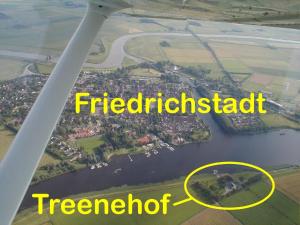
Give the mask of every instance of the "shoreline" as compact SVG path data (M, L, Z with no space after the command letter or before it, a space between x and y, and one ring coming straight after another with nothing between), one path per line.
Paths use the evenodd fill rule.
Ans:
M93 197L94 196L104 196L108 194L112 191L114 191L113 194L114 193L126 193L132 191L130 190L135 190L154 189L159 187L163 185L164 186L175 185L173 184L179 185L183 185L184 179L185 181L185 176L182 176L175 178L158 182L140 183L142 184L131 185L113 186L106 189L101 190L97 190L86 192L74 194L69 195L64 197L71 197L75 200L81 199L84 195L84 197L89 196ZM267 169L270 173L275 174L272 176L278 176L278 173L283 172L289 174L292 170L292 172L296 172L299 171L299 165L283 165L281 166L273 166ZM18 210L18 214L22 214L23 213L31 210L32 209L36 209L36 205L32 205L27 207L22 207ZM45 203L46 205L49 203ZM116 192L114 190L118 191Z
M267 134L263 134L248 136L243 135L239 136L235 135L229 136L218 132L210 142L198 144L188 144L183 146L177 147L175 151L171 151L164 149L157 155L152 155L149 159L143 154L132 155L133 161L132 163L127 156L114 156L108 166L100 169L91 170L87 168L65 174L60 175L34 185L31 185L24 199L22 208L32 205L31 193L48 193L56 197L61 197L87 192L102 190L112 187L117 187L125 185L135 185L162 182L184 176L194 169L204 164L220 161L236 161L245 162L264 167L283 165L299 165L299 161L300 153L297 145L287 148L284 143L297 143L299 139L299 132L288 130L284 136L280 136L280 132L274 131Z
M225 135L229 135L233 137L244 136L253 136L270 133L279 131L284 130L292 130L298 132L300 131L300 130L289 128L279 128L275 129L273 128L264 130L266 131L256 132L249 133L251 132L245 133L247 132L239 133L234 133L225 131L221 126L219 126L221 130ZM63 173L53 176L47 178L38 182L33 183L29 186L32 187L38 185L41 183L45 182L58 177L73 173L77 173L81 171L88 170L94 171L87 166L83 166L82 168L77 169ZM130 152L124 153L117 153L115 154L111 153L108 157L107 162L110 163L114 160L114 158L127 156L129 154L133 156L140 156L144 155L143 149L139 151L135 152L128 153ZM180 149L183 148L187 148L191 145L198 145L208 143L213 140L213 136L211 133L211 129L209 129L210 132L209 139L199 142L194 142L186 143L181 145L173 146L175 149L175 151ZM162 149L165 150L167 149Z
M120 157L130 155L143 155L145 154L143 149L142 149L135 152L126 152L124 149L124 153L116 152L118 153L110 153L105 159L106 162L109 163L114 160L112 159L115 157ZM78 172L82 170L90 169L91 170L88 166L84 166L83 164L82 168L75 169L70 171L56 175L48 177L46 179L38 181L39 182L33 182L29 185L32 186L34 186L46 181L50 180L57 177L65 175L70 173L74 173ZM175 148L176 151L179 147L185 147L191 144L198 144L207 143L212 140L212 136L210 128L209 131L209 138L206 140L205 140L198 142L189 142L184 144L178 145L173 145L171 146Z

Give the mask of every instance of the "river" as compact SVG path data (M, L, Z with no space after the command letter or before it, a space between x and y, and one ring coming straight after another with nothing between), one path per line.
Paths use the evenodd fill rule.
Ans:
M143 154L135 155L131 155L132 163L127 155L113 157L108 167L92 170L86 169L58 176L30 187L23 201L22 208L31 206L37 203L31 197L31 193L48 193L53 197L64 197L75 194L105 189L113 186L130 185L134 185L159 182L180 177L185 175L194 169L206 163L220 161L241 161L263 166L273 165L296 164L300 164L300 132L292 130L276 131L254 135L229 135L224 133L215 122L210 115L205 115L201 118L209 125L213 135L212 140L206 143L196 144L190 144L176 148L174 152L164 149L161 150L158 155L152 155L149 159ZM130 39L149 35L156 36L191 36L191 34L179 33L137 33L123 36L116 40L113 44L109 55L103 64L95 66L100 67L120 66L125 56L128 56L123 47ZM276 42L288 44L300 44L299 40L286 40L270 38L269 32L262 34L260 31L260 36L248 36L258 28L254 26L243 26L247 31L243 31L243 35L235 35L221 34L223 26L221 23L213 23L220 28L219 34L209 34L212 23L206 24L209 29L206 34L198 34L202 37L209 38L229 39L226 41L233 41L231 39L263 41L275 43ZM284 29L277 29L279 37L289 34L291 39L299 36L298 30L286 33ZM263 28L272 31L272 38L275 34L275 29L269 28ZM117 173L114 172L119 168L123 168ZM280 135L283 131L286 135Z
M37 203L31 197L31 193L48 193L53 197L64 197L75 194L105 189L113 186L130 185L134 185L159 182L180 177L185 175L201 165L211 162L232 160L233 161L241 161L263 166L272 165L295 164L300 163L300 132L292 130L276 131L254 135L226 135L218 126L210 115L206 115L201 117L211 128L213 136L212 140L206 143L196 144L190 144L176 148L174 152L164 149L161 150L158 155L153 155L149 158L142 154L132 156L133 162L130 161L127 155L113 157L108 167L93 170L85 169L79 171L58 176L30 187L23 201L22 208L31 206ZM115 169L123 168L117 173L115 173ZM286 135L281 135L283 131Z

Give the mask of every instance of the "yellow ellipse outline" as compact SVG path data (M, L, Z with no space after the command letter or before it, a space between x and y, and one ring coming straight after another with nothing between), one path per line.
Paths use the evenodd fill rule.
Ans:
M257 166L252 164L241 162L227 161L223 161L225 162L218 162L207 164L196 169L189 173L184 182L184 190L186 194L187 194L189 198L199 204L208 208L219 210L225 210L230 211L247 209L250 208L255 207L263 203L269 199L274 193L276 185L275 184L274 178L266 171L260 167ZM191 177L196 173L205 169L208 168L215 166L219 166L221 165L238 165L247 167L252 168L261 172L268 177L270 181L272 186L271 190L267 196L260 200L254 203L242 206L234 207L224 207L207 204L197 199L191 194L190 193L187 186L188 186L188 182Z

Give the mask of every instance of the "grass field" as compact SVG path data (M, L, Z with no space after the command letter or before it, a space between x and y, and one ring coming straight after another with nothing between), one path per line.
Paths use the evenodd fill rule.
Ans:
M94 153L95 149L100 145L104 143L105 142L101 139L102 138L98 136L94 136L92 137L77 139L75 142L75 144L79 147L83 147L86 152L90 154L93 153Z
M222 58L221 61L223 65L226 70L232 73L251 73L252 71L242 62L237 58Z
M105 224L114 225L114 224L123 225L133 224L140 225L151 225L155 224L172 225L197 225L201 224L210 225L242 225L264 225L268 224L277 225L296 225L300 224L299 215L300 206L295 202L277 190L273 196L266 202L261 205L254 208L240 211L224 212L226 211L217 211L203 208L192 201L176 207L170 207L169 212L167 216L159 215L151 216L139 215L125 216L99 215L93 215L85 216L76 214L71 216L64 215L60 213L51 216L47 214L42 215L38 215L35 208L31 208L20 212L15 220L14 225L43 225L46 223L53 225L70 224L75 225L107 225ZM112 188L99 192L99 191L71 196L72 199L77 200L84 198L107 198L109 201L116 198L126 199L128 193L132 193L134 197L138 197L143 200L151 198L159 199L164 193L172 193L172 203L186 198L182 187L183 183L183 178L180 179L156 184L136 186L125 186L116 188ZM225 199L220 203L223 205L241 205L257 199L261 199L269 190L269 185L263 182L260 182L253 185L247 190L239 192ZM289 183L291 180L298 180L300 172L295 173L291 172L285 175L281 173L275 180L287 178ZM210 180L212 176L201 176L201 178L197 177L197 179L202 179L202 183ZM290 175L296 175L295 177L290 177ZM288 181L284 179L284 184Z
M250 80L251 82L263 85L270 85L273 80L274 77L270 75L262 74L256 74L258 73L254 74L255 75L251 76Z
M183 225L197 225L201 224L206 225L231 225L240 225L242 224L229 213L225 211L221 211L210 209L206 209L204 210L182 224Z
M203 49L193 49L169 48L165 48L163 49L168 59L172 62L176 64L183 65L189 65L193 64L196 65L202 63L213 63L213 59L209 52L207 50Z
M49 75L53 69L54 67L54 65L50 64L43 64L37 63L39 64L36 64L37 71L42 74Z
M21 1L16 0L12 1L0 1L0 12L10 19L1 19L0 28L0 49L25 52L36 53L58 57L66 46L68 41L76 29L85 11L85 6L86 2L80 0L75 2L82 4L80 7L69 7L65 5L65 1L61 1L55 0L50 2L45 0L39 1L30 0L25 3ZM168 29L159 23L141 23L139 18L133 18L117 15L113 15L106 20L91 49L92 54L87 57L87 62L96 63L100 63L105 59L109 52L112 42L121 36L130 33L151 31L156 32L168 31ZM7 61L2 63L0 59L1 72L0 79L4 79L13 78L16 74L18 75L24 66L23 62L2 58ZM46 65L39 65L39 68L42 73L48 74L51 68ZM13 68L9 67L11 64ZM169 24L171 27L171 22Z
M250 67L253 72L253 75L249 77L242 83L242 87L246 90L251 91L264 91L268 93L273 97L271 98L284 106L288 109L292 111L296 111L300 101L299 97L300 83L300 77L296 72L280 70L274 68L270 69L263 67Z
M195 141L203 140L208 139L212 136L211 135L209 132L200 130L199 131L197 130L198 131L194 131L192 134L191 138Z
M38 52L44 54L59 54L74 31L84 13L84 8L72 8L64 7L63 2L55 2L41 1L37 2L33 0L30 0L25 3L20 1L11 1L6 3L0 2L1 6L1 12L13 19L11 20L2 20L0 27L1 32L0 36L0 47L6 49L29 52Z
M283 103L291 103L298 104L295 100L296 97L299 96L300 84L300 80L294 79L293 78L274 76L269 74L255 73L253 75L243 82L243 88L250 91L265 91L272 94L273 99Z
M199 43L199 42L192 37L175 37L169 36L163 37L149 36L147 37L143 37L135 38L131 40L125 45L126 51L130 54L141 57L147 59L151 61L164 61L168 60L176 64L188 66L193 65L206 64L210 64L214 62L211 56ZM160 46L161 41L165 41L171 46L165 47Z
M41 225L46 222L50 222L54 225L68 224L77 225L101 225L107 224L112 225L116 224L120 225L137 224L141 224L150 225L157 224L172 225L181 224L194 215L200 212L203 208L195 203L190 202L183 205L175 207L170 207L168 217L161 214L152 216L140 215L127 216L97 215L88 216L76 215L68 216L58 213L52 216L45 215L39 216L30 209L23 212L16 218L14 225ZM182 182L175 181L162 184L134 187L115 188L101 193L92 193L85 195L81 194L78 198L90 196L93 198L97 197L106 198L109 200L116 198L120 198L124 199L128 193L132 193L134 196L142 199L155 198L159 199L165 192L171 193L175 201L184 199L186 197L182 187ZM77 199L76 195L74 198Z
M39 164L39 167L42 166L50 164L56 164L60 162L61 161L57 159L50 155L51 154L45 153L42 158Z
M3 158L10 144L14 138L15 134L6 129L1 126L0 127L0 138L1 142L0 149L0 161Z
M300 172L296 173L295 173L284 176L281 176L276 179L276 181L278 189L288 196L290 198L296 201L300 204Z
M15 136L15 134L1 126L0 127L0 138L1 142L0 149L0 160L3 158L9 147ZM45 153L42 158L40 163L39 166L41 166L52 163L54 164L60 161L56 159L49 155L50 154Z
M128 67L129 66L138 64L138 63L128 57L126 57L123 59L122 66L124 67Z
M161 75L161 73L156 70L152 69L150 69L136 68L138 69L134 69L130 71L130 76L136 77L136 76L140 77L155 78L159 78Z
M157 37L142 37L140 38L136 38L132 39L126 43L125 47L126 51L127 52L132 55L136 56L152 61L165 61L168 59L167 58L164 54L159 45L161 38Z
M261 115L260 117L265 124L269 127L276 128L285 128L300 129L300 123L298 123L288 119L285 117L279 114L264 114L266 115Z
M210 73L206 76L209 78L213 80L218 80L224 77L224 75L221 70L217 64L218 63L212 62L214 63L203 64L205 63L200 63L199 66L203 67L205 69L210 70Z
M31 212L30 216L27 217L27 214L23 215L26 216L16 222L12 224L17 225L28 225L26 224L35 225L43 225L47 224L53 225L49 222L49 218L48 215L39 215L33 212L35 211L31 210L30 212ZM28 211L27 212L28 214Z
M19 76L23 71L25 67L27 64L26 62L15 60L9 59L5 59L0 57L0 69L1 67L0 76L0 81L2 80L6 80L15 78Z
M268 224L277 225L295 225L300 224L299 214L300 206L295 202L287 197L279 191L275 191L274 195L266 202L259 206L250 209L239 211L232 211L232 215L239 220L242 224L247 225L264 225ZM242 205L254 199L261 199L269 188L263 183L261 182L250 187L249 191L243 191L236 194L230 197L225 199L221 204L228 205Z
M213 20L222 21L224 20L238 22L264 24L272 23L273 20L279 20L282 22L289 19L297 18L296 14L299 10L299 4L296 0L291 0L283 2L278 0L270 1L271 0L243 1L238 0L220 1L201 1L195 0L185 1L184 8L181 1L163 0L159 0L151 2L144 0L140 1L136 2L134 11L128 9L128 13L136 15L141 15L141 14L154 17L175 18L194 18L205 20Z
M267 57L263 57L266 55L261 55L257 54L256 57L253 54L252 56L246 55L243 57L241 57L241 60L244 64L249 66L250 67L257 67L281 70L286 69L293 69L291 68L290 67L290 63L286 60L293 54L291 51L287 53L286 52L277 50L273 52L277 55L271 55ZM293 67L295 68L296 66L294 65ZM284 54L283 56L281 55Z
M231 74L232 78L236 81L238 82L242 82L249 78L250 75L251 77L251 74L247 74L235 73L236 74Z
M133 55L138 56L151 61L163 61L167 60L179 65L186 66L201 66L206 69L210 69L212 71L209 75L211 79L219 79L223 77L223 75L219 68L214 61L210 54L201 46L197 40L192 37L173 37L141 37L130 40L125 46L127 52ZM160 44L161 41L165 41L169 43L170 47L161 47Z

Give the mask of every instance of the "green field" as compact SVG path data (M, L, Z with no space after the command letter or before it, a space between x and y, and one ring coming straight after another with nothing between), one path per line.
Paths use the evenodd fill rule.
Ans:
M39 167L46 165L52 164L56 164L60 162L61 161L57 159L50 155L51 154L45 153L42 158L39 164Z
M295 122L279 114L264 114L266 115L261 115L260 117L265 124L269 127L276 128L287 128L296 129L300 129L300 123Z
M78 7L69 7L65 5L65 1L54 0L50 2L43 0L38 2L31 0L27 1L26 4L18 0L11 1L0 1L0 12L10 19L2 19L0 25L0 49L16 51L31 52L54 56L59 56L78 25L84 13L86 2L79 0L73 2L82 4ZM287 10L290 10L292 13L300 11L300 5L294 0L290 0L284 4L276 0L276 8L271 7L264 1L246 1L230 0L225 3L212 1L200 1L192 0L186 2L186 9L190 16L199 14L202 19L209 18L219 20L238 20L256 18L254 23L262 23L265 19L267 23L269 18L277 23L288 19L289 23L299 23L300 18L289 18ZM186 21L182 20L166 20L158 18L152 19L144 23L140 17L126 17L122 15L113 15L105 22L92 47L87 62L94 63L101 63L108 55L112 42L123 35L140 32L164 32L177 31L181 32L185 29ZM201 60L199 57L199 43L191 37L182 38L178 37L167 37L161 39L157 37L144 37L128 43L128 50L133 53L146 59L156 61L169 60L184 65L194 65L199 63L192 60L194 58ZM0 62L2 70L2 75L0 72L0 79L7 79L19 75L20 72L28 62L10 60L10 62ZM172 12L169 7L179 3L168 0L157 0L161 10L165 9L167 14ZM236 59L228 59L230 62L225 63L230 69L241 70L244 64L243 62L234 65ZM48 74L52 68L47 65L39 65L39 70L43 73ZM161 40L165 40L171 43L171 48L162 48L158 45ZM141 12L148 14L152 14L147 12L138 10L134 11L130 10L123 11L130 14L138 14ZM130 59L124 59L124 65L128 65L135 64ZM270 55L266 51L262 54L256 53L256 48L250 51L260 55ZM197 31L203 29L203 27L191 26ZM283 64L282 60L278 58L278 66ZM213 77L219 78L219 74L212 73ZM262 13L267 11L269 16L263 16ZM179 49L184 50L182 54L178 54ZM150 10L153 3L148 2ZM277 19L272 17L278 17L278 12L282 12ZM200 63L205 63L205 56ZM241 52L249 52L249 50L245 51L240 48ZM13 68L7 66L13 64ZM258 18L262 19L262 21L256 20ZM197 49L196 53L191 51ZM273 50L269 49L271 55ZM165 6L166 2L170 6ZM271 59L268 64L272 64Z
M157 37L142 37L138 38L134 38L127 42L125 46L125 51L134 56L137 56L150 61L165 61L168 59L167 58L164 54L159 45L161 38Z
M148 77L153 78L160 78L161 74L159 71L153 69L149 69L137 68L138 69L134 69L130 71L130 76L135 77L145 77L150 78Z
M299 92L300 88L300 78L298 72L297 65L289 60L293 54L292 49L278 48L270 48L266 46L257 46L216 42L212 40L209 43L226 70L232 74L233 79L241 83L242 88L248 91L264 91L270 93L271 99L280 103L292 111L298 110L300 102ZM127 53L152 61L163 61L167 60L175 64L186 66L200 66L211 71L207 77L213 79L221 79L224 75L210 53L201 45L199 41L192 37L164 37L149 36L131 39L125 46ZM169 46L164 48L160 44L162 41L167 42ZM213 30L217 28L210 28Z
M84 138L78 139L75 141L75 144L79 147L83 147L86 152L90 154L93 153L96 149L98 147L105 142L99 136L95 136L93 137Z
M14 138L14 133L13 133L1 126L0 127L0 138L1 142L0 149L0 161L3 158L10 144Z
M15 134L1 126L0 127L0 138L1 142L0 149L0 160L3 158L9 147L15 136ZM41 166L49 164L55 164L60 161L51 156L47 153L45 153L42 158L40 163L39 166Z
M145 36L132 39L127 42L125 46L126 52L132 55L137 56L150 61L170 61L176 64L186 66L193 66L205 63L209 64L213 63L213 62L209 54L199 43L197 40L192 37L177 37L167 36L163 37L151 36ZM164 41L171 45L168 47L163 47L159 44Z
M292 200L288 198L279 191L275 191L275 194L266 202L259 206L249 209L241 211L235 211L231 212L234 217L241 221L242 224L247 225L264 225L268 224L277 225L295 225L300 224L299 211L300 209L298 204ZM230 205L242 205L252 199L261 199L263 196L263 192L267 192L268 187L263 183L259 183L254 185L247 191L240 192L224 200L221 204Z
M17 0L11 1L0 1L0 13L9 19L0 19L0 49L7 50L30 53L38 53L44 55L50 55L54 57L58 57L66 46L84 14L86 2L81 0L75 0L71 2L80 3L80 7L69 7L64 4L68 1L55 0L50 2L45 0L39 1L30 0L25 2ZM118 15L113 15L106 20L91 49L90 54L87 59L87 62L94 63L101 63L108 55L112 42L121 36L130 33L151 31L156 32L167 31L166 27L159 25L159 23L140 23L140 18L131 18ZM0 79L8 79L13 78L21 73L23 69L29 62L25 62L18 60L3 57L0 60L1 73L0 74ZM38 65L40 72L48 74L53 66L43 65Z
M132 65L136 65L137 63L133 60L128 57L125 57L122 63L123 68L124 67L127 67Z
M287 23L295 24L299 23L299 15L298 15L300 4L294 0L283 1L277 0L260 0L254 1L246 0L242 1L238 0L218 1L204 1L192 0L186 1L183 8L182 1L164 0L150 1L142 0L135 3L136 10L127 10L129 14L140 15L146 15L150 17L175 18L180 18L182 19L187 18L211 20L224 21L231 21L245 23L268 24L272 24L272 21L282 26L282 24Z
M195 203L190 202L177 207L170 207L168 217L161 214L150 216L144 215L122 216L116 216L108 215L110 216L98 215L86 216L78 215L66 216L60 213L58 213L52 216L39 216L35 213L32 213L33 209L22 212L16 219L14 225L41 225L49 220L54 225L66 224L79 225L85 224L86 225L94 225L107 224L111 225L116 224L120 225L139 224L151 225L156 224L173 225L182 223L192 216L204 209ZM159 199L165 193L171 193L174 200L181 200L187 197L186 196L182 187L182 182L175 181L177 182L168 182L164 184L133 187L116 188L100 193L81 194L79 198L89 196L94 196L91 198L99 197L103 198L104 197L110 200L114 198L120 198L124 199L128 193L132 193L134 196L142 199L155 198Z
M0 56L0 69L1 67L0 76L0 81L2 80L6 80L15 78L21 75L26 65L26 63L22 61L10 59L1 58Z
M48 75L50 74L54 67L54 65L50 64L42 64L38 63L40 64L36 64L36 69L39 73L43 74Z
M200 140L209 140L207 139L211 138L211 134L209 132L205 131L203 132L202 130L198 130L193 132L191 138L194 140L192 141L196 141L196 142Z
M36 208L31 208L23 211L18 214L13 225L43 225L46 223L53 225L70 224L75 225L101 225L107 224L112 225L116 224L121 225L135 224L140 225L166 224L167 225L179 225L205 209L192 201L176 207L169 207L169 212L166 217L160 214L152 216L140 215L135 215L129 216L123 215L119 216L107 215L91 215L87 216L79 215L64 215L57 210L54 216L46 214L39 216L36 212ZM268 224L279 225L295 225L300 224L299 214L300 206L295 202L277 190L271 199L259 206L250 209L239 211L229 212L244 225L264 225ZM169 181L162 183L137 186L125 186L106 190L71 196L72 199L77 200L84 198L94 199L95 198L105 198L110 201L116 198L126 199L128 193L132 193L134 197L138 197L144 200L151 198L160 199L164 193L172 193L172 202L180 201L186 198L183 188L183 178L177 180ZM247 189L236 193L222 200L220 205L233 206L246 204L262 198L269 192L269 185L262 181L252 185ZM193 179L206 183L212 182L213 175L202 175ZM287 170L276 170L277 176L284 176L298 170L289 169ZM213 211L209 216L213 216ZM243 174L247 176L248 172Z
M243 64L238 58L224 58L226 59L221 59L221 61L223 65L226 70L232 73L250 73L252 72L247 65Z

